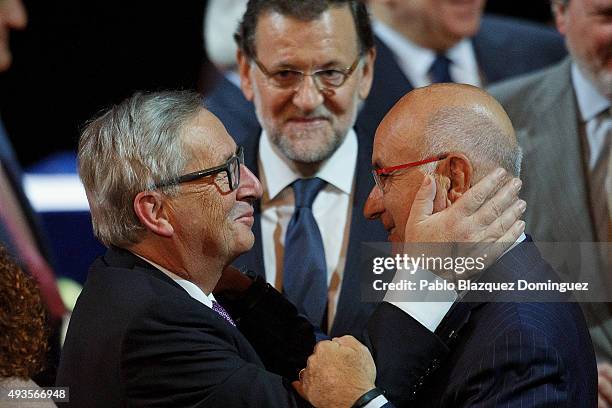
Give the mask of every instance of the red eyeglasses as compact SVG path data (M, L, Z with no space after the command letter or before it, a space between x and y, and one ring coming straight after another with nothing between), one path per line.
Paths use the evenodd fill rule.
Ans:
M416 167L426 164L443 160L447 158L447 154L440 155L409 163L378 169L372 169L372 175L374 179L376 184L380 189L382 191L384 191L382 182L380 176L387 176L394 172L398 170L409 168Z

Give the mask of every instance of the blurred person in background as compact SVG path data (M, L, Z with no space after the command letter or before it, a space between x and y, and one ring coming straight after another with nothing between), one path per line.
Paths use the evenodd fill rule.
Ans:
M369 6L374 20L373 25L376 41L377 54L372 89L360 117L360 123L376 127L388 110L407 92L415 88L439 82L453 82L484 86L514 76L548 66L562 59L566 53L561 37L552 30L536 24L515 19L483 15L485 0L456 1L452 0L369 0Z
M604 287L609 298L612 291L610 285L610 245L580 244L612 242L611 208L612 204L612 175L610 155L612 132L611 104L612 96L612 0L554 0L552 6L558 31L564 35L570 56L553 67L494 86L489 90L503 105L515 125L519 142L525 152L522 196L530 203L525 214L526 226L537 240L572 246L562 253L577 253L579 247L581 256L564 257L562 261L566 266L561 270L576 280L585 275L594 286ZM612 303L582 303L599 363L599 376L600 406L612 406ZM555 202L555 212L550 211L551 202Z
M205 105L216 108L211 110L217 114L222 111L227 113L227 120L222 120L230 135L248 134L259 127L253 104L245 98L240 88L240 78L238 73L236 56L237 46L233 36L246 9L247 0L210 0L205 12L204 31L204 42L208 56L217 71L213 79L214 85L205 96Z
M35 281L20 269L18 265L12 260L4 247L0 244L0 396L0 405L7 408L14 407L55 407L53 401L43 401L29 402L19 398L10 399L9 394L11 390L39 390L40 388L31 378L42 371L46 363L47 343L48 332L44 305Z
M241 100L248 100L249 115L256 115L257 121L246 125L236 120L242 105L227 94L213 93L205 97L205 106L221 119L236 142L245 147L245 165L261 179L264 193L261 203L256 203L254 233L257 237L253 249L238 259L236 265L249 267L263 275L270 284L283 291L314 324L333 336L339 334L360 334L375 305L360 301L358 268L362 242L387 240L381 226L362 218L361 209L373 184L369 164L373 136L354 127L358 110L370 89L375 54L370 23L365 5L359 0L311 0L298 2L287 0L250 0L235 37L238 44L238 63L242 92ZM299 269L293 260L299 255L308 266Z
M59 355L59 332L62 319L66 311L58 290L54 272L50 264L50 256L46 242L35 214L23 190L21 182L21 170L3 126L0 121L0 242L4 244L26 272L35 278L40 288L42 297L48 313L48 323L52 330L52 343L48 370L40 376L41 385L50 385L54 383ZM11 66L12 56L9 44L10 31L14 29L23 29L27 22L26 12L20 0L1 0L0 5L0 71L5 71Z

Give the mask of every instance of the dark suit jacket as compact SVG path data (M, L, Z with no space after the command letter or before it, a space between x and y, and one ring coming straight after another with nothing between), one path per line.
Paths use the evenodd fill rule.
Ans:
M358 146L357 166L355 176L355 187L350 228L350 234L343 280L336 314L330 334L334 336L348 334L359 336L365 326L365 322L374 309L374 304L360 302L360 269L361 243L386 241L386 233L379 222L368 221L363 215L363 207L374 182L370 174L372 149L372 137L367 136L357 128ZM257 177L258 173L257 159L261 129L254 114L253 105L244 98L240 90L223 77L214 91L204 99L204 106L217 116L224 124L238 145L243 145L245 153L245 164ZM265 277L264 271L259 203L255 207L255 223L252 230L255 235L255 244L252 250L240 257L235 264L239 266L244 265Z
M566 53L562 37L550 29L530 23L508 18L485 16L482 20L480 30L472 40L477 60L485 85L548 66L562 59ZM400 98L414 88L397 64L395 55L380 39L376 38L377 55L374 72L374 79L371 91L359 116L357 123L360 128L373 135L378 125L389 110Z
M294 407L306 405L292 390L288 380L265 369L264 364L252 346L240 332L211 309L190 297L188 293L165 274L129 252L112 247L105 255L94 262L73 313L63 350L57 384L70 387L70 405L77 407L157 406L180 407L192 406L213 407ZM261 300L273 314L268 320L274 330L259 330L263 355L273 356L276 362L283 361L277 357L284 355L290 367L280 367L287 372L305 364L305 357L315 343L310 324L296 316L297 312L282 296L270 290L274 297ZM282 327L289 333L302 332L301 343L287 341L287 333L277 330ZM289 357L294 352L304 358L297 364ZM244 316L247 332L249 316Z
M531 303L504 302L505 295L496 295L495 302L470 301L469 293L465 302L455 303L434 334L428 331L399 309L387 303L381 304L368 324L367 342L372 350L377 367L377 385L387 389L389 398L399 407L520 407L595 407L597 403L597 377L594 353L584 319L578 305L574 303ZM556 279L555 273L542 258L533 243L526 242L519 245L506 254L483 275L483 279L494 278L498 281L513 281L519 279L543 281ZM424 361L417 364L413 362L420 356Z

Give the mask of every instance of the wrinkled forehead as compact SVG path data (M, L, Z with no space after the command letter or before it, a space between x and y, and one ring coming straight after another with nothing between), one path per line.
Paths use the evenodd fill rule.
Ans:
M303 56L305 57L314 56L331 59L344 54L350 55L352 59L359 52L359 41L354 20L350 10L347 5L340 7L331 7L312 20L302 20L291 16L287 16L273 10L266 12L259 17L255 33L255 46L258 58L262 59L269 57L280 60Z
M224 126L218 118L207 110L203 109L183 128L182 138L185 148L187 159L186 170L193 171L216 166L223 164L230 157L236 152L236 144L226 130Z

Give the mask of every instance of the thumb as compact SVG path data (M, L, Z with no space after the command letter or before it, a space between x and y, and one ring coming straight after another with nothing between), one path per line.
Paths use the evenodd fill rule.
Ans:
M422 183L417 193L413 202L409 217L409 223L420 223L429 217L433 212L433 206L436 193L436 186L430 175L425 175Z

